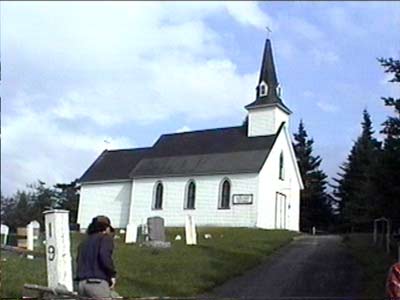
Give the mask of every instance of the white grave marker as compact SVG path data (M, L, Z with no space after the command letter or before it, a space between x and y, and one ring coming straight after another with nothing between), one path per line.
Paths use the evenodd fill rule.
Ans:
M1 224L0 233L2 235L4 235L3 242L4 245L8 244L7 243L7 239L9 232L9 227L7 225L3 224Z
M34 231L33 224L31 223L29 223L26 228L27 236L27 250L32 251L34 250ZM27 255L28 260L29 259L33 259L34 258L33 255Z
M192 216L188 215L186 217L185 228L186 244L189 245L196 245L197 243L197 237L196 232L194 219Z
M33 228L34 239L38 239L39 238L40 228L40 223L38 221L34 220L29 223Z
M137 225L134 223L129 223L127 226L126 230L125 243L136 243L137 239Z
M55 209L53 210L44 211L45 220L46 240L46 252L47 270L48 286L51 288L55 288L63 285L68 291L73 291L72 270L70 246L69 219L69 211L65 210Z

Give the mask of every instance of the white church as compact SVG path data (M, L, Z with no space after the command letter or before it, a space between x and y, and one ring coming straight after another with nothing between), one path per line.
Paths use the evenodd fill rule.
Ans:
M281 100L281 90L277 78L272 54L271 41L266 39L259 80L256 90L256 100L244 107L247 111L247 122L240 126L161 135L152 147L144 148L113 150L105 150L100 155L80 178L81 187L78 218L81 229L85 229L93 217L100 214L108 216L115 228L126 228L128 223L140 224L145 223L148 217L158 216L163 218L166 226L184 226L186 216L191 214L197 226L248 227L270 229L285 229L299 231L300 209L300 190L304 188L288 128L291 111Z

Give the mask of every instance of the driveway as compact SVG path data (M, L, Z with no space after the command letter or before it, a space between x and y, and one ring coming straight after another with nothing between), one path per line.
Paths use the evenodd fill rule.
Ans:
M283 297L355 297L360 296L360 270L342 243L342 237L334 235L324 236L302 236L277 252L264 263L240 276L229 281L211 291L209 296L226 297L268 298Z

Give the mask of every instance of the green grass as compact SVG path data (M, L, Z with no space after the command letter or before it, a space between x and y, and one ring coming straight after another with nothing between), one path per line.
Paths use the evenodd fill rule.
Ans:
M366 298L381 298L385 296L385 286L388 273L390 266L397 261L394 257L387 254L384 249L373 246L372 241L372 234L350 234L345 236L344 241L354 257L360 264L362 268L362 278L363 282L362 286L365 287L362 296Z
M278 248L290 242L297 233L286 231L278 231L241 228L198 228L198 246L186 246L184 239L175 242L174 238L178 233L184 238L184 228L167 228L167 239L172 242L172 248L160 250L139 246L135 244L127 245L123 243L123 236L116 240L116 245L114 257L118 274L116 290L123 296L137 297L154 296L188 296L200 294L256 265L265 259ZM2 276L2 282L1 297L20 297L23 284L28 283L46 285L45 260L30 261L24 258L8 255L4 257L2 252L2 256L8 260L1 262ZM76 249L78 244L83 235L72 234L72 250L73 260L75 263ZM212 239L204 239L205 232L212 234ZM43 247L38 251L45 251Z

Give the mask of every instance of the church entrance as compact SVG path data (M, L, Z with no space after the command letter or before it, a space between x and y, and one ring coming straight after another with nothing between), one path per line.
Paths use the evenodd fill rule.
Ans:
M275 208L275 228L278 229L285 229L286 227L286 195L278 192L276 193Z

